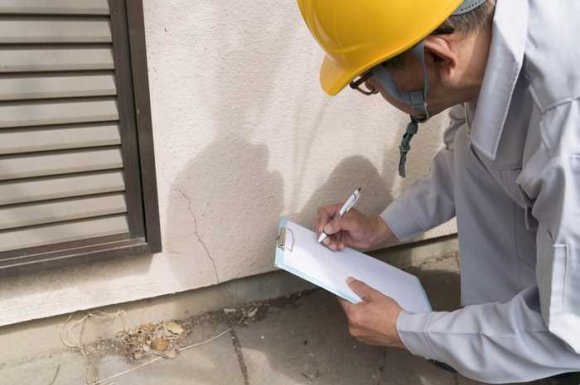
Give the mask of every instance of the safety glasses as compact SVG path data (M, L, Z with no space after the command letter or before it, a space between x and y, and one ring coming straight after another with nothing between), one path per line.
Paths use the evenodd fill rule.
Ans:
M363 94L368 96L376 94L380 92L371 84L367 83L374 74L372 68L359 77L353 81L349 83L350 88L358 91ZM430 35L447 35L455 33L455 28L448 26L441 26L432 32ZM384 69L384 62L376 66L378 67L372 67L378 69L379 66L383 66Z
M368 71L357 79L349 83L350 88L358 91L365 95L369 95L368 96L376 94L379 92L372 84L366 83L373 75L372 71Z

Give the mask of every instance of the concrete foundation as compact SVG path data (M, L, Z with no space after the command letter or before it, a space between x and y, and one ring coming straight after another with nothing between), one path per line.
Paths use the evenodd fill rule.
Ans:
M111 314L119 313L123 317L99 319L94 317L85 325L82 343L88 344L100 339L111 338L124 327L123 320L134 326L149 322L157 322L174 319L183 319L203 313L228 307L234 307L251 302L271 299L311 289L312 285L283 271L278 271L262 275L231 281L218 285L173 295L169 295L81 312L8 326L0 327L0 363L17 361L40 355L60 353L64 347L61 336L64 327L73 323L90 313L97 315L102 313ZM402 268L409 268L458 252L457 237L449 236L423 242L370 252L369 254ZM16 346L16 349L6 348Z

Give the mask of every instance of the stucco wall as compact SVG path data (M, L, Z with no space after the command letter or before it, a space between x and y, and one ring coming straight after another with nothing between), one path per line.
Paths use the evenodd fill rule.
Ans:
M164 253L158 255L99 262L84 266L4 279L0 283L0 325L197 288L272 270L273 241L280 216L287 216L307 225L314 220L317 205L343 200L358 186L364 186L364 195L359 207L365 213L377 213L412 180L426 173L433 155L440 145L445 118L438 118L421 128L421 134L415 139L409 162L410 179L403 181L396 174L399 140L408 118L392 109L378 97L367 97L348 91L333 99L324 95L317 84L321 53L301 21L294 1L182 0L145 0L145 14ZM429 235L441 235L454 230L452 224Z

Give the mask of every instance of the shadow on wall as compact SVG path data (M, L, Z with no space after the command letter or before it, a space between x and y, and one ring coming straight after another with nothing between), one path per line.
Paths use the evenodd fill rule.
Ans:
M219 61L211 64L213 85L210 89L197 87L192 91L198 93L197 100L209 100L206 109L211 110L213 130L216 138L189 162L185 166L173 182L169 202L165 239L166 251L196 259L198 281L208 285L238 278L241 272L253 271L261 272L270 270L272 262L264 256L271 255L280 215L283 209L284 186L281 174L268 171L270 153L266 146L253 144L249 141L256 128L263 124L267 107L276 88L275 77L286 63L284 52L288 49L294 32L301 26L287 22L288 17L285 9L265 0L253 1L249 11L247 3L219 1L204 4L211 4L216 22L200 24L200 28L211 28L212 42L198 42L219 53ZM174 276L184 279L178 259L169 258L172 270L177 272ZM183 68L183 76L197 77L198 68ZM184 2L183 9L192 9L188 2ZM192 125L191 130L200 129Z
M211 110L214 140L186 164L172 183L164 237L166 252L194 260L196 271L184 274L180 258L168 258L169 268L175 272L172 276L185 281L181 287L191 285L192 275L197 275L197 283L208 285L238 278L241 272L265 272L272 268L273 245L280 216L284 209L285 185L281 174L269 169L270 153L267 146L252 144L251 139L256 127L263 125L268 104L273 97L281 97L273 93L277 86L275 77L289 64L286 53L295 30L304 26L285 21L287 9L265 0L253 1L251 7L263 7L271 12L257 12L249 18L248 3L217 1L211 4L228 20L240 20L240 23L216 23L212 30L221 60L211 71L215 74L213 88L195 88L191 92L199 93L198 100L210 99L207 108ZM343 201L350 192L361 185L367 192L358 209L367 214L379 213L386 202L391 200L390 191L396 180L396 167L389 166L379 171L373 163L363 156L355 156L341 160L324 184L317 189L303 207L293 209L289 216L309 227L316 217L316 209L321 205ZM267 348L257 344L248 348L260 350L274 361L275 356L289 354L282 346L268 344ZM299 373L289 373L285 367L275 368L302 383L305 378ZM413 144L432 153L439 144ZM199 68L183 69L183 77L195 76ZM398 140L392 148L388 149L384 159L393 157L389 153L398 154ZM401 136L406 118L401 117L395 128ZM299 194L300 188L293 186L292 194ZM325 377L320 383L336 383ZM342 319L336 327L346 327ZM326 326L320 324L321 336ZM192 123L191 130L200 129Z
M323 185L318 188L298 213L289 214L289 218L304 225L312 228L317 218L317 211L320 206L342 202L358 187L362 187L363 191L364 197L357 206L358 210L367 215L375 214L381 210L382 201L393 199L390 195L389 186L385 180L380 174L374 164L362 156L355 156L341 160Z
M347 199L349 194L357 188L362 186L363 192L363 197L357 206L358 211L370 216L377 215L383 211L388 203L393 200L392 189L403 181L398 177L399 139L405 131L407 117L401 114L395 121L394 127L385 127L385 138L389 133L389 129L397 129L393 146L384 151L382 174L370 160L361 155L351 157L341 160L323 185L318 188L299 212L290 214L289 218L312 228L317 218L317 211L320 206L343 202ZM407 170L410 179L416 179L427 171L427 166L421 162L430 161L440 146L440 142L431 140L429 136L418 134L411 146L416 150L410 153L407 162ZM435 129L437 123L433 122L430 126L420 126L424 130Z
M272 254L272 246L280 214L283 209L283 181L280 173L268 171L268 148L263 145L254 145L233 134L217 140L205 148L193 161L189 162L174 183L171 193L166 239L171 248L169 252L186 255L199 261L200 271L212 275L210 282L218 283L237 277L238 271L257 270L266 270L266 265L271 265L271 261L265 261L264 256ZM200 243L202 247L199 255L193 252ZM176 264L173 268L179 271L180 266Z
M250 14L245 3L213 2L215 14L241 23L213 23L211 29L220 61L212 64L213 85L209 99L207 87L197 87L191 91L198 94L197 100L209 100L205 108L211 111L214 140L186 164L172 183L164 237L165 249L167 253L195 259L196 271L185 277L179 258L167 258L176 278L184 281L182 286L190 285L192 279L204 286L240 277L240 273L269 271L272 267L271 255L279 219L284 207L285 186L281 174L269 170L270 153L267 146L253 144L250 140L257 127L267 124L266 110L273 98L278 97L276 77L287 65L291 39L302 25L288 22L287 8L276 6L265 0L259 0L251 6L269 10ZM365 156L356 156L342 160L323 185L318 188L303 207L291 209L290 217L309 227L315 219L317 208L322 205L343 201L356 187L362 186L367 192L358 209L367 214L378 214L391 199L390 192L396 180L396 167L383 165L382 173ZM180 77L195 77L199 68L184 67ZM385 159L397 158L398 141L388 150ZM291 194L300 194L302 173L292 188ZM433 153L438 144L422 143L423 151ZM405 127L406 117L401 116L400 120L396 119L397 131ZM292 161L306 163L307 155ZM321 122L323 110L314 121ZM191 130L199 129L192 123Z
M221 60L213 66L216 73L208 108L212 108L212 123L216 138L185 166L173 182L170 194L166 229L164 238L166 251L171 254L196 258L196 281L208 285L239 277L241 272L264 272L272 269L272 246L280 216L284 208L284 181L279 173L268 171L269 151L266 146L253 144L249 141L254 131L266 121L265 111L272 98L283 96L276 92L276 77L288 63L289 40L303 24L289 23L286 10L266 1L259 1L251 6L268 8L272 12L257 12L249 21L247 7L219 2L212 3L216 9L225 8L215 14L226 15L231 20L243 20L239 27L217 23L213 30ZM375 214L381 211L385 202L391 200L390 191L395 175L390 173L386 179L365 156L356 156L341 161L324 184L317 189L303 207L290 209L289 217L307 226L314 222L318 206L342 201L359 185L367 192L358 209L367 214ZM298 178L290 188L292 197L300 193L315 131L325 115L322 107L312 122L312 134L308 143L294 145L301 147L302 154L294 147L294 162L300 163ZM190 284L192 277L184 277L179 259L169 258L172 269L178 273L174 275ZM304 97L296 99L296 111L305 110L308 103ZM200 94L199 101L207 94L207 89L196 88L192 91ZM296 115L296 125L304 125L299 112ZM184 69L183 76L196 76ZM239 45L240 41L249 42L247 46ZM272 32L264 35L265 29Z

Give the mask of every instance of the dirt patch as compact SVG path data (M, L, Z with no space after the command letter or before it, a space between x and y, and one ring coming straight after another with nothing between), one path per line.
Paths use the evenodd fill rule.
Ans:
M186 332L183 326L179 322L171 321L172 322L152 323L146 323L132 330L120 332L117 336L116 340L122 354L127 358L136 361L144 358L149 359L153 356L161 356L165 358L174 358L178 355L179 342Z
M224 324L229 326L246 327L250 324L264 319L271 308L281 308L298 306L297 302L301 299L314 293L318 288L303 292L265 301L254 302L235 308L227 308L202 314L183 320L178 320L159 323L147 323L130 330L120 332L114 340L103 340L86 347L85 352L94 359L109 354L123 355L127 360L133 362L145 360L160 356L167 358L173 358L177 356L179 349L192 342L192 335L195 330L210 325Z

